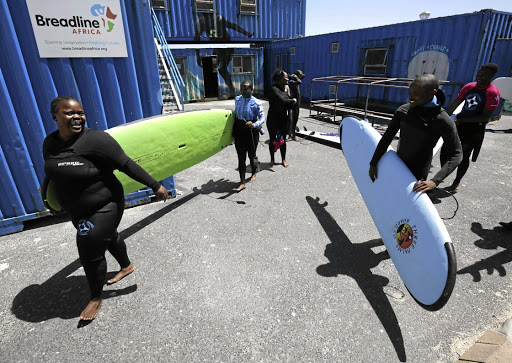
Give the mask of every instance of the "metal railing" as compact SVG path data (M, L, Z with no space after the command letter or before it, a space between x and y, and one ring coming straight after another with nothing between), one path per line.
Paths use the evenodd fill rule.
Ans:
M155 45L157 48L157 52L161 53L167 63L168 69L166 69L171 85L178 107L183 111L184 107L183 92L185 84L177 66L166 39L155 12L153 8L151 8L154 32L155 36Z
M393 112L381 112L369 110L370 90L375 87L395 88L407 90L410 84L415 79L359 76L328 76L326 77L318 77L311 80L310 95L310 116L312 110L326 112L334 116L334 123L336 120L336 115L342 114L355 115L360 117L372 119L372 127L374 124L374 119L389 120L393 117ZM360 98L359 93L359 87L362 91L366 90L366 94L364 97L364 108L352 107L343 102L339 102L338 93L339 88L344 85L354 85L358 87L356 99ZM325 84L335 87L334 99L322 100L313 100L313 84ZM461 82L439 81L440 86L460 88L463 86Z

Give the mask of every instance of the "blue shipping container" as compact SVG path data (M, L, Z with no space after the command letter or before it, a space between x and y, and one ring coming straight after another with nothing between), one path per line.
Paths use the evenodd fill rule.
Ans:
M306 0L253 0L254 5L247 4L243 5L240 0L221 0L196 2L196 0L165 0L165 7L159 8L154 8L160 23L169 42L189 42L196 41L198 36L196 30L201 21L222 22L226 21L224 29L215 32L203 33L201 39L205 39L207 35L212 40L227 42L268 41L274 39L286 39L305 35L305 25ZM251 34L250 39L240 28ZM223 18L213 16L214 12Z
M45 136L57 128L49 109L50 101L58 95L70 95L81 101L86 112L88 128L105 129L139 119L160 114L162 109L162 99L149 2L145 0L120 0L126 38L128 58L40 58L31 23L26 1L0 0L0 47L5 56L0 57L0 190L0 235L22 230L24 220L33 219L48 214L40 196L39 188L44 178L42 151L42 143ZM172 177L166 184L174 189ZM135 203L132 198L129 204Z
M503 40L512 38L512 14L493 10L483 10L478 12L363 29L340 32L274 42L265 44L265 86L270 86L272 73L278 66L292 72L300 68L307 75L303 81L302 94L304 98L319 99L329 99L329 88L327 84L312 84L311 80L317 77L336 76L377 76L401 78L413 78L423 73L435 73L440 79L463 84L473 81L479 66L490 61L497 63L502 70L510 71L512 60L509 55L510 41ZM406 102L407 90L375 87L370 96L372 100L399 104ZM457 95L458 89L452 87L448 91L447 100ZM464 29L464 31L453 31L457 29ZM352 90L346 93L350 96Z

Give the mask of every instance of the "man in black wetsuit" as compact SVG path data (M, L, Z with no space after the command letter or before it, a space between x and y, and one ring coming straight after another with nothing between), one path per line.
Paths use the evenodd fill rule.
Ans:
M296 70L295 73L289 76L289 80L290 96L298 101L293 105L291 111L291 123L289 133L290 139L294 141L298 141L296 134L296 130L300 109L300 101L301 99L300 86L305 75L301 70Z
M445 96L439 85L438 78L431 74L425 74L413 81L409 88L409 103L399 107L393 117L390 124L378 144L370 163L369 174L373 182L378 176L378 163L396 134L400 129L400 140L397 154L404 162L418 181L412 189L416 192L426 192L436 188L459 164L462 158L462 149L455 125L449 116L441 107L445 101ZM432 152L439 138L442 136L447 153L447 160L435 176L428 181L427 178L433 156Z
M227 29L232 29L250 38L254 34L247 31L238 25L229 21L217 13L201 13L196 23L194 41L199 42L202 33L205 32L209 39L221 42L229 43L231 39ZM229 98L235 98L235 89L232 82L231 75L228 70L228 66L234 53L234 48L216 48L213 53L217 58L218 71L223 78L229 90ZM199 49L196 49L196 56L197 64L202 68L202 62Z
M80 320L94 320L101 306L103 286L106 280L107 264L105 257L106 249L112 254L121 266L121 270L107 283L112 284L117 282L134 271L134 267L129 260L125 243L119 236L117 228L124 212L124 194L122 185L113 173L114 169L122 171L135 180L151 188L158 199L167 200L167 190L130 158L124 152L120 145L108 134L102 131L85 128L86 118L81 104L74 98L66 96L54 99L51 104L51 113L57 124L58 130L48 135L43 142L43 152L46 176L42 188L43 199L45 199L51 181L51 188L62 208L70 213L73 224L77 230L76 240L78 251L91 291L91 300L80 316Z

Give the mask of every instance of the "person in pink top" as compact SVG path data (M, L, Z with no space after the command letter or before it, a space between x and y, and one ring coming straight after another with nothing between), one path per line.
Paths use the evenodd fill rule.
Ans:
M498 71L498 66L493 63L488 63L481 66L476 75L476 82L472 82L465 85L461 90L456 98L445 111L451 116L455 110L463 101L465 103L461 112L456 115L455 121L463 150L463 158L458 167L455 179L452 184L448 189L455 191L459 190L461 180L469 168L470 158L474 162L476 161L482 145L485 134L485 127L493 113L499 105L500 97L499 89L490 83ZM442 166L446 161L446 155L442 147L440 157Z

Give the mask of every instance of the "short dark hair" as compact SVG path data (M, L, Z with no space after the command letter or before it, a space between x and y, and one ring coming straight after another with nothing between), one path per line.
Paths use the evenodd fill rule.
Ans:
M73 100L79 103L80 103L78 100L71 96L58 96L51 101L50 106L51 114L54 115L58 113L58 107L61 101L68 101Z
M414 84L419 86L425 89L426 90L435 90L439 88L439 80L435 75L431 74L423 74L415 79L412 83L411 85Z
M305 75L302 70L299 69L295 71L295 73L297 76L302 78L306 76Z
M486 63L479 68L483 70L488 70L494 73L495 75L498 72L499 68L497 64L493 63Z
M279 68L275 70L272 76L272 78L273 82L277 82L278 80L282 78L285 72L283 69Z
M242 81L240 85L242 86L243 85L247 85L250 89L254 89L253 82L250 80L246 80Z

